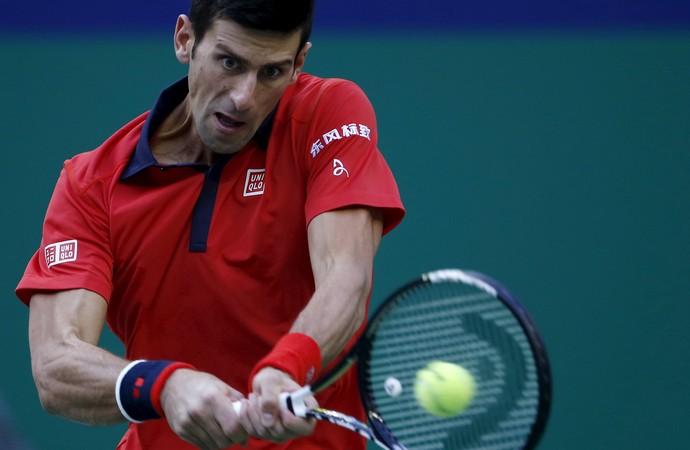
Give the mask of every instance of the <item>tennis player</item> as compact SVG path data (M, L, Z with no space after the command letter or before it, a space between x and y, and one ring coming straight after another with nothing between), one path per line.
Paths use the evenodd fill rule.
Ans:
M33 373L41 402L48 412L81 423L96 425L130 421L118 450L222 449L239 443L254 448L317 449L365 449L363 438L333 425L302 420L279 408L278 395L312 381L344 352L362 330L372 286L373 261L382 235L396 226L405 215L394 178L377 147L376 119L369 100L354 83L339 79L323 79L303 72L308 51L314 0L193 0L189 14L177 17L173 46L178 61L188 66L188 75L162 91L151 110L132 120L96 149L66 160L46 214L40 248L31 259L15 293L30 307L29 334ZM364 419L353 373L309 401ZM124 359L97 346L105 322L126 346ZM241 413L233 411L232 401L241 401Z

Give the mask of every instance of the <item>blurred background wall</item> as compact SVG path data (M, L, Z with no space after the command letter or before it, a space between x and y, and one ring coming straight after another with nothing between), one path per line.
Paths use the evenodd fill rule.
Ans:
M481 270L504 282L521 297L541 328L552 358L555 386L552 418L540 448L564 450L601 449L686 449L690 366L690 90L690 3L686 0L486 0L366 1L332 2L320 0L307 70L317 75L350 78L366 90L378 113L381 147L398 180L409 215L384 241L377 259L376 302L397 286L424 271L447 266ZM41 409L32 380L26 330L28 311L12 293L40 239L42 218L64 158L94 148L129 119L151 107L160 90L185 74L172 55L172 34L175 18L189 8L185 0L94 2L4 2L0 18L0 131L2 135L2 233L0 329L2 415L21 438L12 444L3 425L0 450L28 445L33 450L114 449L125 426L90 428L49 416ZM121 355L122 347L106 329L102 344Z

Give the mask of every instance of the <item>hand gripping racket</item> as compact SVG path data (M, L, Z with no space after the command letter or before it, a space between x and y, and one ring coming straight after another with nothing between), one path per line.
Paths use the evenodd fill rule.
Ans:
M331 371L312 384L281 398L284 407L300 417L324 420L355 431L387 450L456 449L529 450L535 448L546 426L551 404L551 375L547 354L536 326L521 303L501 284L480 273L448 269L427 273L399 289L385 300L371 318L363 335L347 356ZM433 360L441 360L461 365L471 372L476 382L476 392L472 403L459 415L449 418L435 417L419 406L413 392L416 372ZM357 360L358 376L363 404L368 418L368 425L341 413L320 408L310 410L304 403L304 398L329 386ZM395 396L387 394L384 384L391 377L399 381L402 391Z

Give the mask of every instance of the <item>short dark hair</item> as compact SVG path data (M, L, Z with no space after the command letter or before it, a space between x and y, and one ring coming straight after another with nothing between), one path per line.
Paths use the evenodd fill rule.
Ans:
M311 34L315 0L191 0L190 18L197 43L201 41L208 30L216 19L231 20L242 26L250 29L281 32L287 34L301 29L300 49L305 45Z

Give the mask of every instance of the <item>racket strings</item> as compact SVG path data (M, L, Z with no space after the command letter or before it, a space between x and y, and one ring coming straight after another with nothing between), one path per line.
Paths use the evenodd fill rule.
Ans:
M371 355L367 365L371 397L378 410L395 436L411 450L424 449L517 449L522 447L532 425L537 408L538 393L537 380L530 344L517 320L501 301L474 286L446 282L424 284L402 296L380 320L371 344ZM442 360L462 365L472 373L477 383L477 392L471 406L456 418L439 418L431 415L421 408L414 397L413 389L416 372L433 360ZM392 397L385 393L384 387L385 378L396 377L404 388L400 396Z

